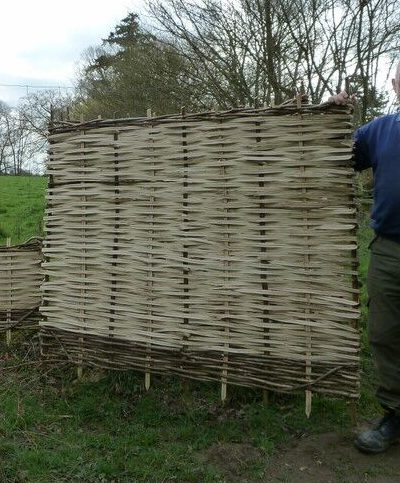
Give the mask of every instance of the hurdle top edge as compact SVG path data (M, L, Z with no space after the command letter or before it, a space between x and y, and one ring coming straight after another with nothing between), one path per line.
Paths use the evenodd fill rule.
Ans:
M195 113L174 114L152 117L132 117L113 119L101 119L97 118L92 120L82 122L76 121L54 121L49 127L50 134L80 130L94 129L99 127L126 126L132 125L145 126L178 121L183 119L187 122L224 120L247 117L261 116L274 116L300 114L300 115L316 113L343 114L351 115L353 111L353 105L340 106L328 102L316 105L310 104L302 104L299 108L295 99L278 106L258 108L238 108L222 111L207 111Z

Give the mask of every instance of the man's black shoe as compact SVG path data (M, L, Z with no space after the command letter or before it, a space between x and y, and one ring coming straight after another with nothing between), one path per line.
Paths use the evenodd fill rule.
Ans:
M362 432L354 442L357 449L365 453L374 454L381 453L387 450L395 442L400 439L400 414L393 411L389 411L385 415L375 428Z

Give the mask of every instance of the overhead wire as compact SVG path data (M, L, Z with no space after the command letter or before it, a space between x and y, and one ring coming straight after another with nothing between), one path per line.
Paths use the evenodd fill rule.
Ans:
M43 85L23 84L14 84L4 83L0 82L0 86L11 87L18 87L27 88L25 87L34 88L45 88L54 89L63 88L70 89L74 89L74 87L73 86L65 85Z

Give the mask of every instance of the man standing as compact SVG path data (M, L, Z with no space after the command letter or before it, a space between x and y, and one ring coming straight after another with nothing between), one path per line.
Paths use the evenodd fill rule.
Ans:
M354 151L356 171L372 168L374 177L374 201L371 224L375 232L375 236L370 246L371 256L367 284L369 299L369 339L379 378L379 387L377 391L377 398L385 411L385 415L374 428L360 433L355 442L356 447L363 452L372 453L381 453L400 438L400 113L380 117L361 127L356 131ZM391 83L400 101L400 61ZM348 103L352 98L344 91L328 100L340 105Z

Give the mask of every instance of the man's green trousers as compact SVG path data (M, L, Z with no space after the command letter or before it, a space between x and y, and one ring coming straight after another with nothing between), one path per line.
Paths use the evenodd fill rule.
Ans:
M400 410L400 243L378 236L371 242L371 257L368 275L369 312L369 338L379 378L379 386L377 392L377 397L382 406L388 409Z

